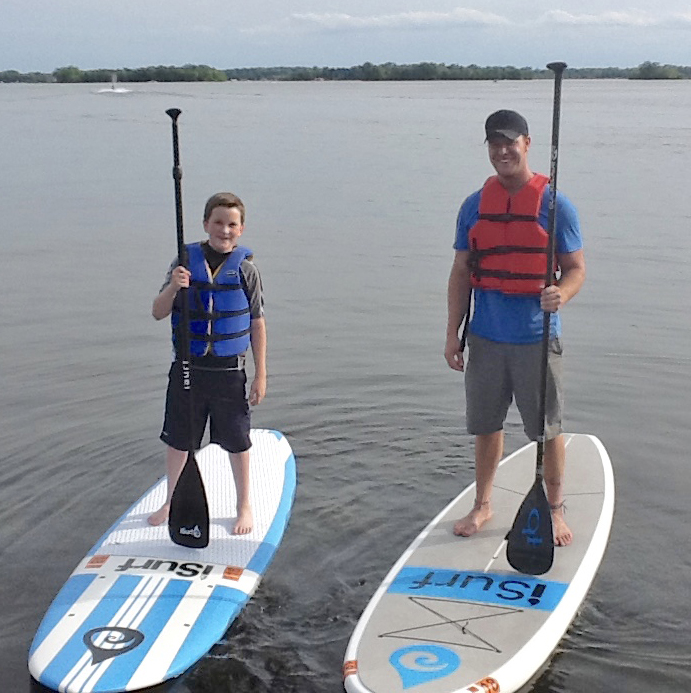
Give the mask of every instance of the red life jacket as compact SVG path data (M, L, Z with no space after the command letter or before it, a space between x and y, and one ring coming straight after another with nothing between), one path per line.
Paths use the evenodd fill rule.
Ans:
M482 189L479 207L479 220L469 231L469 264L471 272L471 285L476 288L499 291L509 294L539 294L545 286L549 234L538 222L544 191L550 179L542 174L535 174L515 195L510 195L495 176L489 178ZM555 260L553 267L557 267Z

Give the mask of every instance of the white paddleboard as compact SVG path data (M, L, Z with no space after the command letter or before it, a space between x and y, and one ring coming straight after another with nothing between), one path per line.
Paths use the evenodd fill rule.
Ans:
M590 435L566 434L566 518L575 538L569 547L556 547L553 567L539 578L518 573L507 563L504 538L511 526L519 506L535 479L536 444L527 445L500 462L493 490L493 517L470 539L453 536L453 523L469 512L475 500L475 483L468 487L424 529L390 571L361 616L347 648L343 670L345 690L354 693L515 693L534 676L557 646L580 607L599 566L608 541L614 510L614 480L610 460L600 440Z
M166 525L151 527L146 518L165 501L166 484L163 478L122 516L78 565L49 608L35 636L29 655L29 671L36 680L53 690L69 693L113 693L150 687L177 676L194 664L220 639L256 589L283 536L291 510L296 487L296 463L287 439L278 431L252 429L250 492L255 527L249 535L237 536L230 534L235 510L235 488L228 454L215 444L205 447L196 456L208 497L210 516L210 543L204 550L181 547L171 542Z

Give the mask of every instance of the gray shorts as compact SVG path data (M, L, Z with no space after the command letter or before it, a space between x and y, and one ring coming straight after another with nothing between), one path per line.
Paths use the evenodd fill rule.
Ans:
M539 416L542 344L512 344L495 342L470 334L468 338L469 354L465 374L466 404L466 420L468 433L472 435L487 435L502 429L510 404L514 398L521 416L526 434L530 440L536 440L540 436L541 426ZM545 427L545 440L552 439L562 432L563 390L562 385L562 344L560 338L550 339L548 359Z

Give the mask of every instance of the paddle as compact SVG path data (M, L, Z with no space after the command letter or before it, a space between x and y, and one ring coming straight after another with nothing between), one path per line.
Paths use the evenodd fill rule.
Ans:
M513 568L522 573L537 575L545 574L552 566L554 555L554 541L550 506L546 496L543 481L547 371L550 330L550 312L544 311L543 316L540 395L539 413L541 430L537 440L537 453L535 481L521 505L507 536L507 560ZM558 147L562 76L567 65L561 61L546 65L554 74L554 91L549 196L548 231L549 236L546 281L546 286L553 282L554 264Z
M189 317L189 298L187 289L181 289L180 293L182 318L178 324L176 338L178 353L181 363L183 386L188 400L189 414L189 445L187 458L171 498L168 527L170 536L174 543L191 548L205 548L209 542L209 517L207 500L203 483L195 457L195 445L193 433L193 406L191 384ZM172 120L173 148L174 159L173 176L175 184L175 193L177 232L178 262L186 268L188 265L187 249L184 242L181 188L182 169L180 167L177 120L181 112L179 109L170 109L165 112Z

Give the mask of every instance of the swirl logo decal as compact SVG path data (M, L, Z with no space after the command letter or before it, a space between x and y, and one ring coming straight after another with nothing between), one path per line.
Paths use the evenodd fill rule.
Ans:
M435 645L413 645L393 652L389 660L402 679L403 688L407 689L430 681L448 676L457 670L461 663L460 657L453 651L447 648Z
M83 641L92 654L92 665L96 665L106 660L126 653L137 647L144 639L144 635L139 631L130 628L108 627L103 627L90 630L83 636Z
M532 508L528 516L525 527L523 528L521 532L525 537L526 543L537 546L543 544L543 539L539 535L541 520L540 514L538 508Z

